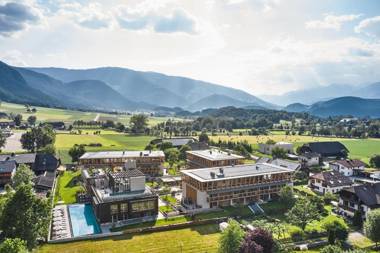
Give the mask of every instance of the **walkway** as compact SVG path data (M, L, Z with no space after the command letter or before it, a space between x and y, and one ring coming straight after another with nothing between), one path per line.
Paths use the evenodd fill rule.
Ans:
M99 120L100 114L98 112L93 121L95 122Z
M1 150L4 152L16 152L25 151L22 147L20 140L23 133L21 132L15 132L15 133L6 139L6 143L4 148Z

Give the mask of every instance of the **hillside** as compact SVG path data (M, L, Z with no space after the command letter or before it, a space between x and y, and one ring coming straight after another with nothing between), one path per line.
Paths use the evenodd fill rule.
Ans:
M275 106L243 91L214 84L182 77L172 76L168 76L160 73L136 71L124 68L105 67L107 68L100 68L79 70L75 70L59 68L30 68L34 71L46 74L64 82L70 82L78 80L94 79L101 80L128 99L137 102L144 102L150 104L154 103L155 106L178 107L184 108L192 105L201 99L205 98L212 95L220 95L227 96L235 101L237 100L247 104L270 108L275 108ZM207 108L214 106L213 102L209 104L205 101L202 107Z
M283 110L287 111L288 112L304 112L309 111L307 110L311 107L309 106L304 104L298 103L292 103L294 104L290 104L283 108Z
M208 96L199 100L186 108L187 109L191 111L196 111L205 109L210 108L219 108L228 106L241 107L247 107L251 105L250 103L239 100L234 99L228 96L224 95L213 94L213 95Z

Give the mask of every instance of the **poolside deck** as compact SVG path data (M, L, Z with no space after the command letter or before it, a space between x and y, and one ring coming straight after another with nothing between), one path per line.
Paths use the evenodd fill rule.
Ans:
M51 240L55 240L72 238L72 232L71 228L70 219L67 207L66 205L57 205L57 206L53 208L52 212L51 235Z

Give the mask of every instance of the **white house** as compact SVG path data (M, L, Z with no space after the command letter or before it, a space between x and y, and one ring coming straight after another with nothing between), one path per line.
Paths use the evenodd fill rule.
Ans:
M293 145L292 143L284 142L278 142L274 144L259 143L259 150L261 153L268 154L272 154L272 150L276 147L283 149L288 153L293 153Z
M307 167L318 166L320 163L321 156L319 154L310 152L312 153L306 153L299 155L298 159L302 166L303 167Z
M337 193L341 191L343 189L349 187L353 185L353 183L351 179L336 171L325 171L320 173L314 174L309 177L309 187L313 190L320 193L324 194L328 192L333 193Z
M366 164L363 162L359 160L355 159L356 160L346 159L341 159L343 160L338 160L329 164L331 170L337 171L345 175L346 176L352 176L357 175L358 172L363 171L364 171Z

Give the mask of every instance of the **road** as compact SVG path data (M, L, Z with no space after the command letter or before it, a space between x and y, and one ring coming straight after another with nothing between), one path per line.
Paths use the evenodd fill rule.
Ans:
M13 135L7 138L5 146L2 150L4 152L9 152L24 151L24 149L23 149L20 141L22 133L23 132L15 132Z
M93 121L95 121L95 122L99 120L100 114L98 112Z

